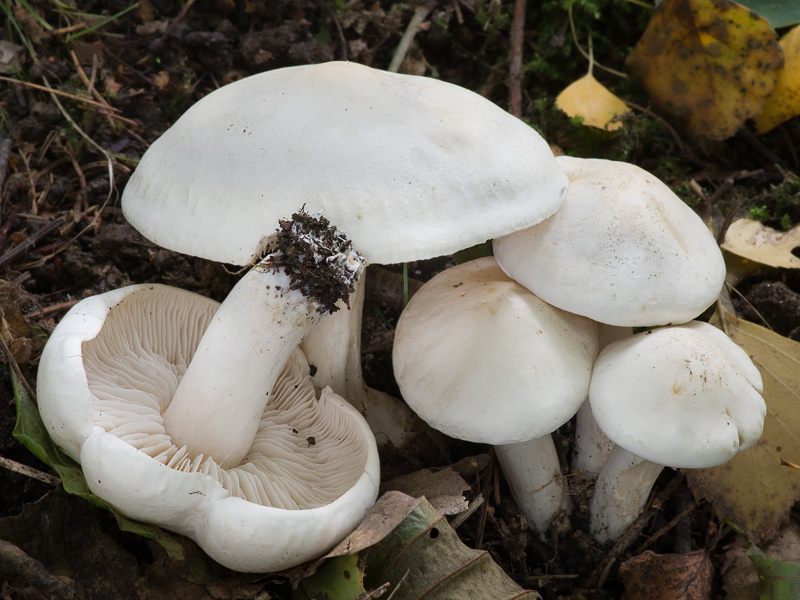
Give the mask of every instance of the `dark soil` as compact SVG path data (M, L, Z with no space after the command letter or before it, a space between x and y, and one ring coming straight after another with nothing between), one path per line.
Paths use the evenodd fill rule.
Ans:
M523 92L519 115L538 128L555 147L572 154L626 160L647 168L669 183L699 213L716 217L763 206L770 224L800 222L798 194L781 192L786 173L800 171L794 140L800 139L798 119L759 139L744 131L724 142L693 141L669 130L654 115L637 112L619 134L593 131L572 122L552 106L555 95L587 69L570 41L567 14L557 3L529 3L522 49L525 60L538 59L520 80L509 76L511 3L470 0L401 3L330 0L210 0L183 4L169 0L142 0L136 8L93 30L90 26L129 7L128 2L77 0L73 11L42 0L28 0L49 28L16 2L13 16L31 47L12 51L18 62L1 65L18 83L0 82L0 269L0 334L7 348L0 366L0 456L53 474L12 436L16 416L11 374L15 363L23 380L34 387L38 360L46 338L62 315L81 298L133 283L162 282L222 300L238 278L223 265L171 252L148 242L123 220L119 195L142 152L192 103L223 84L269 69L345 58L386 70L415 11L432 6L402 64L401 71L437 77L474 90L507 109L514 88ZM26 475L0 468L0 538L14 544L0 549L0 594L5 598L287 597L290 589L283 578L234 575L212 565L189 543L189 561L174 563L157 544L119 530L111 514ZM585 489L575 480L573 525L546 544L528 531L493 461L470 481L472 500L481 494L487 502L457 529L465 545L485 549L518 584L539 590L544 598L619 598L623 590L616 565L637 553L633 543L613 551L599 547L586 532ZM734 539L705 505L695 506L681 474L667 470L656 485L654 506L640 532L647 537L693 505L684 523L656 539L648 549L665 554L708 547L712 531L718 533L710 556L719 569L721 545ZM364 371L369 385L399 396L390 368L392 329L404 305L400 267L371 268L363 334ZM784 336L800 341L800 276L782 271L763 271L742 285L735 302L743 317L768 325ZM625 55L641 34L648 15L631 7L604 4L599 19L575 9L579 27L594 29L596 59L623 71ZM415 448L383 454L385 476L394 476L489 452L486 447L449 440L442 446L423 438ZM409 265L412 289L453 262L446 257ZM636 82L604 81L641 106L649 102ZM570 454L571 423L556 436L564 459ZM0 32L0 42L20 43L20 34L11 25ZM95 104L81 101L91 86Z

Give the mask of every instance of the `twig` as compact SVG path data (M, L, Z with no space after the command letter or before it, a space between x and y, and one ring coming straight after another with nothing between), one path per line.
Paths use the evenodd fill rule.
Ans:
M688 156L692 156L691 153L688 153L686 148L677 132L665 119L648 109L644 107L624 99L626 105L645 114L654 119L658 120L667 130L673 138L681 153Z
M86 203L88 198L87 189L87 182L84 174L72 150L71 145L67 144L66 147L67 151L67 155L70 160L79 180L80 188L78 192L75 204L73 216L73 222L78 223L83 214L83 212L89 208Z
M342 28L334 12L327 1L321 0L316 0L317 4L327 10L338 32L340 49L341 60L344 61L350 60L348 58L347 42Z
M53 30L52 35L60 35L70 33L77 31L82 30L88 27L90 25L86 22L80 22L72 25L57 29Z
M113 195L115 187L114 170L113 171L114 162L110 154L101 146L96 142L79 126L68 112L64 108L46 78L42 79L51 93L51 97L53 101L59 109L62 115L87 143L105 156L108 171L109 187L108 193L103 203L89 224L81 230L55 251L49 255L31 264L30 267L42 266L46 261L66 249L70 244L83 235L87 231L96 226L97 222L106 206L110 201Z
M37 480L53 486L57 486L60 485L61 481L58 477L48 474L13 460L0 456L0 466L8 470Z
M398 72L414 39L422 24L437 4L438 0L429 0L426 4L417 8L406 29L396 49L388 70L390 72Z
M165 30L160 39L163 41L168 37L172 30L178 23L184 19L189 10L195 2L195 0L188 0L183 6L179 12L176 16L168 25Z
M644 511L640 515L606 553L605 559L599 564L588 578L587 587L599 590L603 587L605 580L610 572L612 566L639 535L644 528L659 510L655 507L661 503L651 502L650 506ZM676 477L657 495L660 499L669 497L684 482L684 477Z
M17 546L7 541L0 540L0 571L13 574L32 586L49 598L74 600L84 598L83 590L71 579L53 574L40 562L30 556Z
M10 160L12 144L11 139L5 139L0 142L0 208L2 205L2 194Z
M36 396L35 392L24 376L10 348L6 342L4 336L0 335L0 348L6 357L7 363L10 369L12 381L16 377L20 385L22 385L31 398L35 398Z
M26 319L36 319L44 317L51 314L67 310L79 302L79 300L75 299L54 304L37 311L30 312L25 314Z
M13 262L35 245L38 241L59 227L65 222L60 218L52 221L35 232L17 246L12 249L8 252L0 257L0 268Z
M81 102L102 108L107 108L116 112L120 110L113 107L100 103L89 98L68 93L53 88L49 86L45 86L4 76L0 76L0 81L3 81L29 87L36 90L48 92L54 95L64 97L79 102Z
M641 554L661 537L675 527L696 509L699 505L697 503L693 503L681 512L668 523L657 531L651 536L634 551L635 556ZM686 550L683 552L678 552L681 553L689 552L691 550Z
M768 160L783 177L786 177L787 173L781 164L781 159L765 146L765 145L751 130L746 127L743 127L739 129L738 133L767 160Z
M490 452L490 460L484 473L485 479L482 485L481 492L481 496L485 499L489 497L489 491L493 484L494 471L496 467L496 460L493 447ZM489 503L485 501L479 506L477 532L475 544L475 548L478 549L482 548L487 516L487 512L489 508Z
M404 574L394 587L394 588L390 594L387 598L387 600L391 600L394 596L396 591L401 588L408 576L411 570L407 570Z
M518 118L522 117L522 72L524 35L527 0L515 0L510 35L509 66L507 85L509 89L509 112Z
M568 13L568 17L572 35L575 45L581 54L589 61L594 64L599 68L609 73L624 79L628 78L627 74L621 72L605 66L599 63L594 62L593 57L591 57L591 53L586 51L579 43L575 26L572 14L572 6L570 6Z
M771 331L775 331L765 318L755 307L741 291L733 285L726 283L725 285L729 292L735 292L748 307L760 320L765 328ZM721 318L721 323L723 326L723 330L727 335L727 325L725 322L724 318ZM717 311L722 315L723 313L718 310Z

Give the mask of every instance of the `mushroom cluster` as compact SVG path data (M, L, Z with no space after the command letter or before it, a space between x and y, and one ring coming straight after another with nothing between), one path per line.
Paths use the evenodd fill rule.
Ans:
M368 389L361 378L359 338L365 262L407 261L450 253L539 222L553 214L562 203L568 182L541 135L476 93L428 78L387 73L356 64L336 62L268 71L219 88L190 108L145 154L122 193L123 214L146 238L171 250L250 268L221 305L162 285L133 286L84 300L55 329L43 354L38 381L40 410L55 442L82 464L90 489L123 514L188 535L220 563L239 571L278 571L318 556L351 531L375 499L380 477L373 430L399 444L407 437L413 415L401 401Z
M488 267L487 262L459 265L427 282L411 301L398 324L394 349L395 371L404 399L432 426L456 437L502 444L520 441L539 437L577 414L574 467L599 472L591 507L593 533L599 541L618 538L641 510L662 467L706 467L719 465L755 443L761 434L765 412L760 376L748 356L715 327L694 320L717 299L725 278L724 260L714 238L701 219L662 182L641 168L620 162L560 156L556 159L570 180L567 196L558 211L546 221L493 240L494 258L506 276L528 294L500 292L509 284L497 275L474 277ZM529 455L517 466L507 458L508 446L498 446L498 457L516 501L532 527L544 535L564 501L543 504L544 490L558 490L561 473L557 460L534 480L529 474L553 454L539 440L536 459ZM553 332L530 318L532 299L565 316ZM563 339L581 329L582 351L569 350ZM583 366L573 372L555 367L565 354ZM463 425L471 417L494 439L481 438ZM560 417L552 420L546 402L559 403ZM633 327L660 328L633 336ZM495 433L502 418L507 439ZM560 388L549 383L561 376ZM575 325L582 318L593 326ZM570 386L569 399L561 394ZM523 493L525 487L540 494Z
M535 130L476 93L432 78L389 73L346 61L271 70L224 86L196 103L148 149L124 190L122 205L126 219L148 239L169 249L217 261L246 265L262 251L267 234L300 205L311 214L322 212L370 263L394 263L442 256L537 223L553 214L563 202L568 182L545 141ZM363 413L381 440L403 445L413 424L405 404L364 386L360 363L360 328L364 281L361 277L347 309L328 316L310 334L302 346L315 370L314 381L319 388L329 385Z
M380 477L375 434L399 445L406 440L414 418L405 403L367 388L361 376L359 339L365 264L415 260L448 254L494 238L495 256L448 271L425 285L408 306L398 326L394 359L399 383L408 403L432 426L457 437L494 444L517 500L532 524L543 533L568 506L550 433L581 409L587 431L607 431L599 447L625 446L611 409L598 409L604 401L596 360L628 365L612 348L628 348L624 341L604 347L597 330L687 323L716 299L725 274L720 252L702 222L656 178L628 164L555 157L535 130L475 93L433 79L388 73L351 63L333 62L268 71L219 88L194 105L146 152L122 194L123 215L148 239L169 249L249 268L221 305L185 291L154 284L132 286L87 299L75 306L55 329L42 356L38 382L40 410L55 442L82 464L90 489L124 514L193 537L212 558L237 571L277 571L317 557L351 531L376 499ZM734 451L747 447L760 435L757 371L713 334L711 348L695 342L697 366L689 371L696 405L703 404L709 378L746 392L745 408L720 404L715 410L730 417L720 438ZM612 532L604 502L597 500L597 530ZM628 448L643 459L674 467L685 463ZM716 370L698 358L716 353L729 362ZM680 365L687 343L670 342ZM613 381L629 378L625 365L611 375ZM651 384L630 387L629 399ZM689 325L679 330L694 333L706 327Z

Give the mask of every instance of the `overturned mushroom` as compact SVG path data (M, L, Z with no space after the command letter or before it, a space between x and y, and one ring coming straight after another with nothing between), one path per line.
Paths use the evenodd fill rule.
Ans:
M66 315L48 341L39 366L38 395L42 416L55 442L82 464L90 489L126 515L193 537L213 558L233 569L245 571L277 571L315 557L349 533L376 498L380 470L374 438L359 413L328 389L317 400L304 357L297 347L304 334L340 296L345 295L363 265L346 240L306 214L293 221L284 223L274 251L239 283L222 306L194 294L160 285L133 286L84 300ZM315 266L311 277L301 278L308 260Z
M546 143L533 129L476 93L435 79L384 72L354 63L335 62L266 71L217 89L192 107L148 149L124 190L122 201L124 215L144 236L166 248L218 261L246 264L263 249L265 237L277 221L302 204L311 214L320 211L373 263L403 262L443 255L534 224L551 215L560 205L568 183ZM360 311L332 314L324 328L304 345L311 363L323 368L315 379L320 385L330 384L372 419L382 400L364 387L359 360ZM346 332L348 339L330 336L331 331Z

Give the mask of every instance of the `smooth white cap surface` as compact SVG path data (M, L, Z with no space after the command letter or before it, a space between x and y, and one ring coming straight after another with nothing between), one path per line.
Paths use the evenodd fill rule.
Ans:
M220 88L196 103L148 149L124 190L121 206L128 221L147 238L169 249L223 262L246 264L262 250L265 238L303 205L310 215L321 211L371 263L394 263L443 255L534 224L553 214L562 202L568 182L544 140L532 128L476 93L430 78L383 72L356 63L333 62L278 69L255 75Z
M549 303L565 310L587 316L599 322L619 326L646 326L683 323L695 318L714 302L721 290L725 275L724 261L715 239L701 219L662 182L646 171L631 164L613 161L560 156L556 159L570 179L567 196L562 206L554 216L535 226L494 240L495 257L506 273Z
M78 302L62 319L47 344L40 363L37 386L40 412L53 440L81 464L90 490L127 516L192 537L213 558L230 569L265 573L284 569L321 555L350 532L375 501L379 483L379 462L374 437L360 413L327 387L317 398L304 355L297 349L271 391L271 400L260 419L255 439L242 463L225 470L209 457L193 456L174 444L163 424L163 414L219 304L179 288L151 284L130 286Z
M746 353L719 330L706 323L694 321L684 325L643 332L613 343L603 349L595 362L589 393L590 406L597 423L612 441L634 454L657 464L678 468L705 468L721 464L755 443L761 435L766 408L760 393L763 388L760 374Z
M454 438L497 445L528 441L549 434L572 417L586 398L592 363L598 351L596 325L590 320L551 307L505 275L491 256L462 264L444 271L425 284L412 298L402 314L396 329L393 357L396 378L404 399L419 416L434 428Z

